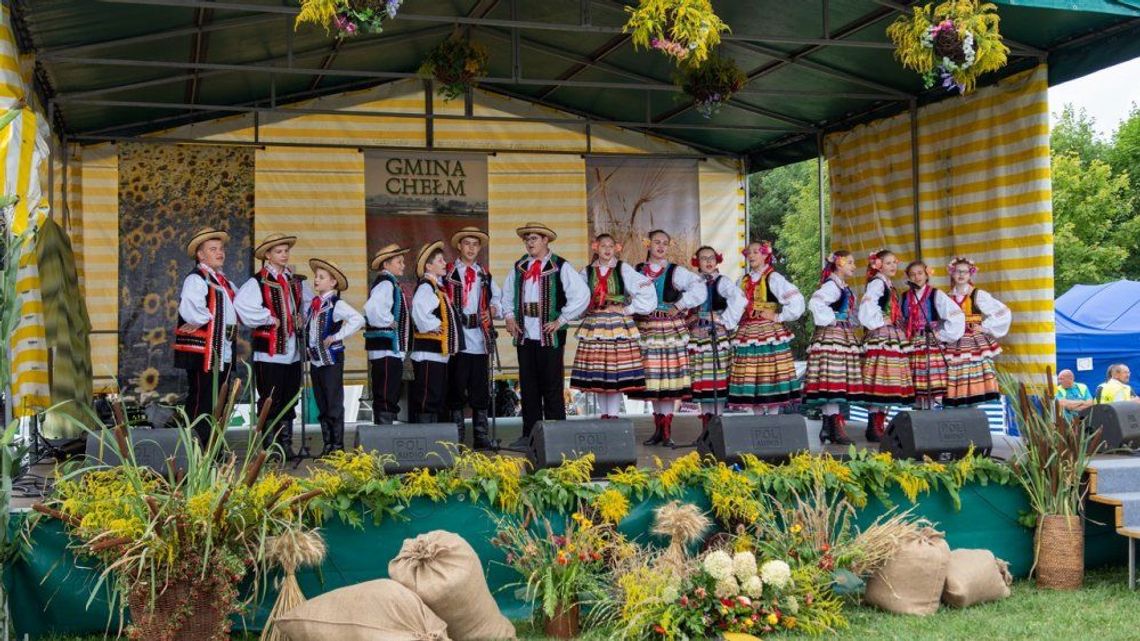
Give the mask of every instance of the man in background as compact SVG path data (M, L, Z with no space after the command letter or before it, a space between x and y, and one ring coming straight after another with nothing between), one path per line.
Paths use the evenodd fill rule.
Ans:
M1059 404L1064 411L1066 418L1070 420L1076 418L1079 413L1092 407L1095 402L1087 386L1075 381L1074 373L1070 370L1066 369L1060 371L1057 376L1058 385L1055 395Z

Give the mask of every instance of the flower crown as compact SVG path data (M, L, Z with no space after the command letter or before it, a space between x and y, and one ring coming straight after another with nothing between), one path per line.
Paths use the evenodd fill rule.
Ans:
M599 243L597 240L593 240L590 245L591 251L595 253L599 251ZM615 241L614 249L616 254L620 254L623 248L623 244Z
M970 277L973 277L978 271L978 269L975 262L966 257L954 256L948 264L947 269L948 275L952 275L955 266L959 264L965 264L969 266Z
M691 257L690 262L691 266L695 268L700 268L700 262L697 254L695 254ZM723 256L721 253L714 250L714 253L717 266L723 263ZM698 255L700 250L698 249Z

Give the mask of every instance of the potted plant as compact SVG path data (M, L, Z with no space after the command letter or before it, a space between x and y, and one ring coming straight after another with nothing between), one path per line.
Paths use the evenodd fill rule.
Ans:
M487 51L482 45L472 42L457 32L431 50L420 67L421 75L434 79L438 85L436 90L444 99L449 101L465 94L475 83L476 78L486 75L489 56Z
M1024 383L1019 383L1002 374L1003 393L1015 400L1013 407L1022 438L1023 450L1013 460L1015 476L1025 490L1036 519L1036 529L1033 571L1039 587L1055 589L1078 589L1083 582L1084 562L1083 500L1087 489L1084 480L1091 458L1102 446L1099 428L1091 432L1085 429L1081 420L1068 420L1056 400L1051 367L1041 395L1033 395Z
M382 33L384 20L395 18L403 0L301 0L301 9L295 20L296 27L307 21L326 28L326 33L330 27L335 28L339 37L354 36L360 33Z
M961 94L972 91L980 74L1003 68L1007 62L1008 47L1004 45L999 29L999 19L994 3L981 3L977 0L950 0L936 5L913 6L911 15L902 14L888 27L887 32L895 46L895 56L905 67L922 74L925 87L929 89L938 81L946 90L957 89Z
M710 118L736 93L741 90L747 81L747 77L733 59L721 57L715 52L699 65L687 67L677 75L676 82L686 94L693 98L697 111L706 118Z
M730 30L714 11L710 0L640 0L637 7L625 7L630 16L622 31L630 34L635 47L653 48L663 52L677 63L697 66L704 62L721 39L720 33Z

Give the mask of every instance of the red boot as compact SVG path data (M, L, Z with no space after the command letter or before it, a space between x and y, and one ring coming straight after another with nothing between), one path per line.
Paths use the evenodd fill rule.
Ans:
M676 447L675 443L671 438L671 426L674 415L672 414L668 414L663 417L662 426L663 424L662 435L661 445L668 447Z
M663 435L663 427L665 415L656 413L653 414L655 429L653 436L642 443L647 446L659 445L664 440Z
M875 412L870 415L865 435L866 440L871 443L881 443L885 430L886 412Z

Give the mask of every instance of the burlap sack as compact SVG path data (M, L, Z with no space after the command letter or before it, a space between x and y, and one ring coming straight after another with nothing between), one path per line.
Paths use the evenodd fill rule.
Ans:
M1007 563L995 557L988 549L958 549L951 552L944 590L942 596L943 602L952 607L963 608L976 604L1003 599L1009 597L1012 578L1009 572Z
M950 552L942 534L931 528L924 528L900 543L893 557L886 563L868 580L864 597L866 602L887 611L902 614L927 615L935 613L938 609L945 581Z
M379 579L341 588L313 598L277 618L275 626L292 641L448 641L447 625L427 607L418 596L399 583L386 579Z
M458 535L446 531L437 530L404 541L400 552L388 565L389 576L414 592L447 623L448 634L456 641L485 641L515 639L515 630L510 621L501 614L487 584L479 558L469 544Z

